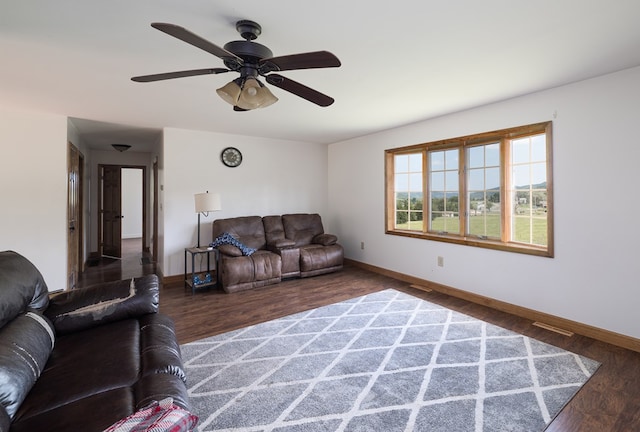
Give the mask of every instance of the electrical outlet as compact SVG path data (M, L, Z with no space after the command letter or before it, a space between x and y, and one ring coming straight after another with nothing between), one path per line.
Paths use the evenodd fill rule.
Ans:
M438 256L437 259L437 265L440 267L444 267L444 258L442 256Z
M361 250L364 250L365 249L365 245L364 241L362 241L360 246L361 248Z

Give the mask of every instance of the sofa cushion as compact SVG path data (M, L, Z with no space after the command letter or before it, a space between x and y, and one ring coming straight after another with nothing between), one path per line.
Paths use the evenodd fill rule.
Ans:
M135 402L133 394L129 388L122 387L93 394L46 411L37 412L33 416L16 419L11 426L11 432L58 431L101 431L120 419L129 415L134 411Z
M225 232L230 234L237 240L248 247L255 249L265 249L266 245L265 234L261 216L247 216L243 217L238 217L227 219L219 219L213 222L212 231L213 240Z
M0 403L4 408L9 417L13 418L18 409L40 376L51 353L55 343L55 339L52 325L48 320L34 311L30 311L15 318L0 330Z
M319 214L287 214L282 216L282 221L286 238L294 241L296 247L298 247L311 244L314 237L324 233L324 231L321 218Z
M48 288L40 272L31 262L21 255L13 251L2 251L0 255L0 328L28 309L43 311L48 305L49 298Z
M310 272L322 269L327 269L337 267L341 267L343 264L343 248L338 244L327 246L315 245L311 245L300 247L300 272Z
M141 368L140 345L140 327L137 319L129 319L57 337L56 345L40 377L16 414L16 418L26 418L87 397L93 394L121 387L131 387L138 379Z

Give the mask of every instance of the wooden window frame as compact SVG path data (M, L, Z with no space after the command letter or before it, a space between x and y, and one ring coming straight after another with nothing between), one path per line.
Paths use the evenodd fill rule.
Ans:
M449 139L385 150L385 230L386 234L478 247L545 257L554 257L553 177L552 164L552 121L544 122ZM539 134L546 134L547 220L547 245L543 246L517 242L510 239L512 213L509 206L512 201L508 189L511 176L510 147L507 143L514 139ZM500 141L500 165L501 177L500 181L501 231L501 239L488 239L477 236L466 236L466 221L469 216L466 212L467 204L467 183L465 166L466 149L471 146L491 143ZM430 211L429 207L430 203L428 191L428 152L432 150L449 149L460 148L459 167L459 212L460 234L440 233L431 232L427 230ZM402 154L422 153L423 161L423 231L396 229L395 224L395 207L394 156Z

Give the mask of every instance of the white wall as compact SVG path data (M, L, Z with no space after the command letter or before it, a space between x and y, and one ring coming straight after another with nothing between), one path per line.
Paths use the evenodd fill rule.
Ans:
M640 334L637 317L640 294L637 270L638 262L640 200L637 196L640 148L637 130L640 118L640 67L614 74L442 117L373 135L331 145L329 149L329 196L330 218L349 258L388 269L638 338ZM384 234L384 149L392 148L539 122L553 119L553 152L555 224L555 258L544 258ZM437 256L444 256L444 267L437 267ZM365 250L360 249L360 241L365 241Z
M165 276L181 274L184 270L184 248L194 246L197 242L197 215L194 209L194 194L207 191L220 193L222 210L201 218L201 245L211 242L211 225L214 219L253 215L266 215L299 212L317 212L323 215L327 213L327 149L325 145L204 132L171 128L166 128L164 132L163 179L164 189L161 198L164 208L164 253L163 272ZM220 163L220 152L227 146L237 147L243 153L243 162L238 168L229 168Z
M121 212L123 217L122 222L122 239L137 238L141 238L143 234L142 214L143 194L143 170L134 168L123 168L121 174L122 189L121 196L122 205Z
M67 117L58 115L19 111L0 107L0 147L3 156L0 160L0 250L13 250L25 256L40 270L50 290L66 289L67 256L66 229L67 195Z

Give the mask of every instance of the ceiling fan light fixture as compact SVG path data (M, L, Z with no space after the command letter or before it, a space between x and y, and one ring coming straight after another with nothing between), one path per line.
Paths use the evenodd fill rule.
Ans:
M263 108L271 105L278 101L278 99L267 87L263 85L260 89L259 92L260 93L263 100L263 102L260 106L260 108Z
M228 83L222 87L216 90L217 94L226 102L233 106L237 104L238 99L242 90L239 82L238 84L239 78Z
M257 79L248 76L245 80L236 105L241 108L246 110L250 110L255 109L260 107L264 101L261 93L260 92L261 87Z

